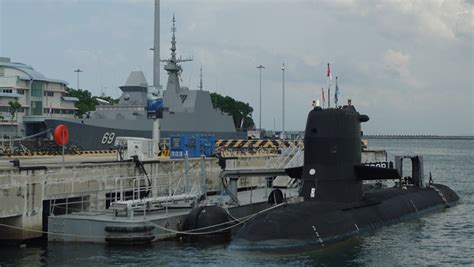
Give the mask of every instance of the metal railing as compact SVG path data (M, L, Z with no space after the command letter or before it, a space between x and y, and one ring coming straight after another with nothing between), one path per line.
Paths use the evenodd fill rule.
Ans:
M195 201L201 196L206 194L206 173L204 159L202 156L200 165L192 169L188 164L184 164L182 171L153 176L143 175L124 177L99 177L86 179L74 182L79 183L84 183L94 181L98 182L99 189L49 195L50 213L52 215L67 214L73 212L84 212L107 213L110 206L114 203L121 203L125 205L130 209L143 209L144 205L148 207L152 206L156 207L160 206L164 207L173 202L181 200L191 200ZM52 181L48 184L52 185L56 183ZM55 213L56 208L61 210ZM105 188L107 183L110 188Z
M303 151L303 146L302 148L299 144L303 141L302 137L298 135L295 140L291 141L296 144L298 144L293 147L288 147L281 149L281 156L276 159L276 160L272 162L271 166L267 166L270 167L279 168L283 168L297 155Z

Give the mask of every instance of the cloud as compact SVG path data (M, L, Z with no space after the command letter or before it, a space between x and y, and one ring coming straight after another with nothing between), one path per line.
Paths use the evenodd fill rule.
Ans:
M161 0L161 58L169 58L171 18L175 12L177 21L178 55L194 57L194 61L183 64L183 84L195 89L199 81L199 67L203 67L205 89L228 95L249 103L258 111L258 64L267 66L262 75L264 128L273 129L273 121L281 125L281 95L282 81L281 62L286 62L286 129L303 129L312 99L320 96L321 87L328 88L325 74L327 62L331 63L333 74L339 76L340 104L351 98L358 109L374 118L365 127L372 132L473 133L472 125L474 109L473 104L473 3L458 0L398 1L347 0L291 1L179 1ZM152 80L152 54L148 49L153 44L153 1L122 0L113 2L91 1L28 2L16 1L1 1L3 6L1 36L4 55L34 66L41 72L76 84L76 77L72 70L79 67L86 70L81 75L81 84L97 93L101 83L112 91L125 81L130 71L139 69L144 71L148 81ZM439 113L440 103L452 107ZM162 69L161 82L166 85L166 72ZM24 19L19 20L14 16L21 13Z
M378 1L374 3L362 0L358 1L347 0L331 1L319 1L331 9L340 9L362 17L370 17L375 18L381 22L381 26L388 30L395 30L401 32L415 30L417 35L429 36L452 41L461 38L471 35L474 29L474 18L473 20L474 4L461 0L433 0L427 1L423 0L401 1ZM396 18L404 18L403 21Z
M396 72L402 80L410 84L415 86L418 84L412 74L411 67L411 58L410 54L404 53L400 51L390 49L386 51L383 57L384 62L390 70L392 70Z

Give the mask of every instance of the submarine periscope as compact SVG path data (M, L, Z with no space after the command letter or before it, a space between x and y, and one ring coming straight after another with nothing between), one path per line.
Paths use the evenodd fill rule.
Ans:
M431 177L428 184L424 183L423 162L422 156L395 156L395 168L392 163L388 168L361 165L361 123L369 120L369 116L360 114L351 103L342 107L323 109L317 106L310 111L307 120L304 141L304 166L285 170L290 177L299 179L301 186L298 201L289 202L268 212L260 214L245 224L232 234L231 248L238 249L287 250L310 246L321 247L383 226L418 217L428 212L447 208L455 204L459 199L458 195L447 186L433 183ZM395 186L364 190L363 180L395 180ZM405 158L412 161L412 177L401 177Z

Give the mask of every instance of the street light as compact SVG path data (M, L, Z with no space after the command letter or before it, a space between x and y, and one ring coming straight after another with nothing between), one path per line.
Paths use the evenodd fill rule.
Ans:
M259 69L260 85L260 92L259 109L259 130L263 129L262 128L261 124L262 120L262 114L261 110L262 106L262 86L261 77L262 69L266 68L262 65L260 65L256 67Z
M79 90L79 73L84 71L80 69L77 69L73 71L77 73L77 90Z
M285 65L283 62L282 67L282 137L285 137Z

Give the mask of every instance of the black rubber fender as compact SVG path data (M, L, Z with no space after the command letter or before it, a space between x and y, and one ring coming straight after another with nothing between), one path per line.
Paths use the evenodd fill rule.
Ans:
M206 228L201 231L194 231L197 232L209 232L216 231L217 234L221 232L227 232L218 230L230 226L230 224L225 223L231 221L231 219L227 212L221 207L215 206L204 206L202 207L198 207L192 210L185 218L183 225L183 231L196 230L194 229ZM214 225L220 225L215 227L209 227Z
M118 244L139 244L150 243L155 237L155 236L151 234L149 235L144 235L134 236L136 235L128 236L106 236L105 240L109 243Z
M111 233L141 233L151 231L155 229L155 226L153 225L138 225L132 226L119 225L115 226L107 226L105 227L105 231Z
M273 189L269 195L268 199L268 203L272 205L274 204L278 204L282 203L285 199L285 198L282 191L279 189Z

